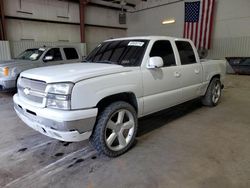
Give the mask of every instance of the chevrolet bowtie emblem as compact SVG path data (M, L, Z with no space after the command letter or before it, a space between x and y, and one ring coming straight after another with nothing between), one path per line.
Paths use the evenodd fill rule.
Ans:
M30 89L28 88L26 88L22 91L27 95L31 94L30 93Z

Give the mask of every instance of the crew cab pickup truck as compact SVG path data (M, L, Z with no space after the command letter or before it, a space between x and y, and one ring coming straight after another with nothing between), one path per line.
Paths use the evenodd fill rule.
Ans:
M28 49L23 52L17 57L12 60L4 61L0 61L0 91L7 91L12 90L16 88L17 79L21 72L25 70L34 68L39 67L54 65L60 64L71 63L79 61L79 63L81 58L77 50L73 47L68 47L64 46L66 47L45 47Z
M27 125L45 135L60 140L74 142L89 139L97 151L111 157L115 157L124 153L133 145L137 131L137 119L142 117L196 98L201 98L203 104L209 106L215 106L219 103L226 67L225 60L200 60L194 45L190 40L159 36L149 36L147 37L138 37L114 39L105 41L96 47L87 57L85 62L76 64L54 66L34 69L22 72L18 80L18 92L14 97L14 107L17 114Z

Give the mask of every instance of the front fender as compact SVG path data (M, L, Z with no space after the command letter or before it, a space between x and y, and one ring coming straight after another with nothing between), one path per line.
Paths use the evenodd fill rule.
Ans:
M100 100L101 100L106 97L120 93L126 92L130 92L135 94L136 98L140 98L143 94L142 81L140 73L140 71L133 71L131 72L121 73L104 76L89 79L81 81L75 84L72 91L71 104L72 109L76 109L91 108L96 106Z
M12 78L13 78L17 79L20 74L23 70L22 69L18 67L14 67L13 69L12 67L11 74Z

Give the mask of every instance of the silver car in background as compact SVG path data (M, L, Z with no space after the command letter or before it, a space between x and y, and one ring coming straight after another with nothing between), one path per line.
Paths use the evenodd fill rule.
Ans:
M63 47L62 46L60 47L47 47L35 48L27 49L14 59L5 61L0 61L0 91L10 91L15 89L18 76L19 76L22 71L34 68L60 64L73 63L79 62L81 61L81 57L77 49L76 48L67 46Z

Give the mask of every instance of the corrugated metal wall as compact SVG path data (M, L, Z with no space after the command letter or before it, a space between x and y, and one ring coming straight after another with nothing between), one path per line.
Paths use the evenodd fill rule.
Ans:
M245 37L226 38L215 39L214 38L211 50L209 50L208 57L209 58L217 58L234 57L250 57L250 38L249 36L245 36Z
M34 48L41 47L45 45L46 46L71 46L76 47L79 51L79 53L83 56L87 55L86 54L86 44L84 43L78 43L60 42L46 42L28 41L10 41L11 57L15 57L21 53L23 51L29 48Z
M0 41L0 60L7 60L11 59L10 46L8 41Z

